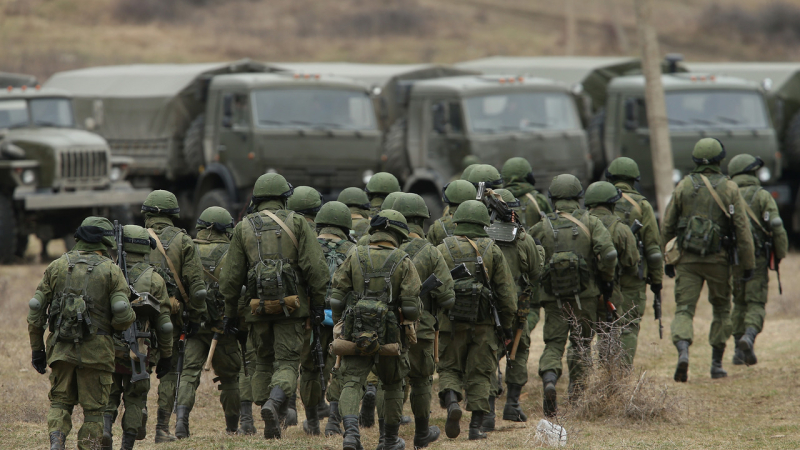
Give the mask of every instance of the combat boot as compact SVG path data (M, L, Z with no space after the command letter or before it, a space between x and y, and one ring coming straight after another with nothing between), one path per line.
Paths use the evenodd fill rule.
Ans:
M379 417L378 421L379 435L379 439L377 447L376 445L376 450L384 450L385 446L385 419Z
M371 428L375 423L375 410L377 391L376 386L368 383L364 394L362 400L361 408L359 416L359 422L362 427L367 428Z
M331 401L330 404L330 412L327 423L325 429L325 436L327 437L335 435L342 435L342 431L340 426L341 418L338 406L340 402Z
M248 401L242 401L240 408L240 427L237 432L237 434L242 435L254 435L256 431L252 414L252 402Z
M320 424L319 420L317 406L307 407L305 410L306 415L306 419L303 423L303 429L306 434L310 436L316 436L320 435Z
M355 415L349 415L342 418L342 422L344 427L343 450L364 450L360 440L359 423L359 417Z
M557 399L556 384L558 380L558 377L555 371L550 370L542 373L543 391L543 410L545 417L552 418L556 416L557 410Z
M239 415L225 415L226 429L226 434L233 435L237 433L239 422Z
M287 401L287 397L283 391L279 386L275 386L271 391L269 399L264 404L261 409L261 416L265 423L264 436L267 439L281 439L281 429L279 412Z
M754 342L758 333L754 328L748 327L745 333L741 338L737 340L737 350L741 351L743 355L743 362L748 366L757 364L757 358L754 352Z
M385 424L385 439L384 450L405 450L405 440L399 437L399 433L400 423L396 424Z
M481 428L482 432L493 432L495 429L495 421L496 417L495 410L495 403L496 397L491 395L488 399L489 405L489 411L484 413L483 418L483 422Z
M178 440L174 435L170 434L169 427L169 423L171 415L170 411L166 411L159 408L157 411L157 421L155 439L155 443L159 443L172 442Z
M429 417L415 417L415 432L413 440L414 446L415 449L427 447L431 443L439 439L441 433L439 428L436 426L429 426Z
M137 435L137 433L131 433L125 432L123 435L120 450L133 450Z
M136 441L140 441L146 439L147 431L146 427L148 418L148 411L145 406L142 410L142 422L140 426L137 431Z
M482 425L484 420L485 412L481 411L472 411L472 417L469 426L468 440L476 440L485 439L489 436L482 430Z
M189 426L189 416L190 410L188 406L180 406L180 405L176 407L176 416L175 435L177 439L182 439L190 437Z
M506 420L516 422L527 422L527 417L523 411L521 410L519 401L523 385L509 383L507 386L507 397L503 413L503 420Z
M716 347L712 347L712 356L711 371L710 371L712 379L717 379L727 377L727 373L722 367L722 360L725 348L724 345L720 348Z
M298 425L298 417L296 405L297 397L296 393L288 397L288 402L284 406L283 410L281 414L283 426L285 428Z
M732 357L732 365L744 365L745 363L744 358L744 354L740 348L738 344L739 341L742 337L742 335L734 335L734 342L737 344L734 350L734 353Z
M113 422L113 416L110 414L103 414L103 432L101 444L101 450L112 450L113 440L112 430Z
M678 362L674 376L674 380L678 382L688 382L689 353L689 342L685 340L682 340L675 343L675 345L678 351Z
M49 434L50 446L50 450L65 450L66 435L60 431L54 431Z
M330 406L323 398L317 406L317 415L320 421L324 419L325 418L329 417L330 413Z
M460 433L460 421L462 414L458 401L456 393L452 390L447 390L444 396L443 404L447 409L447 417L445 425L445 432L447 437L453 439L457 438Z

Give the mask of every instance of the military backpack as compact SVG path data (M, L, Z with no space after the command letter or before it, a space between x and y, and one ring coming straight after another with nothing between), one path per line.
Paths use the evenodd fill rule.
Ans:
M206 304L209 317L212 322L217 322L223 320L224 310L224 301L219 290L219 281L222 263L229 250L230 244L221 242L217 243L211 243L206 241L195 239L196 247L204 273L204 279L207 291Z
M64 255L67 260L68 267L63 290L55 296L49 310L49 329L58 341L79 343L97 334L109 334L110 328L110 315L109 302L95 297L102 294L96 291L97 287L105 286L103 282L96 282L93 272L98 266L111 260L92 252L69 252Z
M553 215L545 215L545 221L553 236L553 251L549 260L545 265L545 269L542 278L542 288L548 294L559 298L573 298L579 303L580 293L587 289L591 286L591 278L593 274L593 267L583 255L591 253L590 243L591 235L589 229L583 222L588 212L583 210L581 217L577 218L568 213L558 212ZM579 241L582 234L586 238L584 246Z
M688 177L693 186L693 192L689 214L681 216L678 223L678 242L680 250L703 256L720 252L726 237L721 226L714 217L713 211L720 209L728 220L733 211L728 211L723 204L716 191L717 186L726 182L726 177L720 176L716 184L712 184L704 174L693 174ZM706 187L710 195L705 196L697 194L702 187ZM730 229L725 223L725 230ZM729 208L733 208L732 204Z
M472 277L467 277L456 280L454 284L455 302L448 314L448 319L454 322L475 323L490 316L490 305L492 301L492 292L490 287L484 283L488 278L488 274L483 273L486 258L491 265L491 248L493 241L489 238L480 238L475 241L478 252L468 243L462 242L456 237L448 237L443 242L455 266L464 263L471 269ZM469 248L463 252L462 248Z

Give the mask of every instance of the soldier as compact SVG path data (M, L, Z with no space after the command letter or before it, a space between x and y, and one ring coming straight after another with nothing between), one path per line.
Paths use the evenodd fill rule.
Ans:
M216 340L216 349L213 354L211 362L216 376L213 381L219 382L220 400L224 413L227 433L232 434L237 431L239 419L240 401L238 377L242 362L236 336L222 333L222 327L224 304L219 293L219 280L222 269L226 264L226 259L230 244L230 234L234 225L233 219L226 209L216 206L212 206L203 211L196 222L197 236L194 242L202 266L206 291L206 311L203 316L202 326L197 334L187 340L185 350L185 359L178 399L176 426L176 436L181 439L189 436L189 416L195 401L195 393L200 382L201 370L209 355L212 344Z
M737 345L733 360L733 364L743 364L752 365L758 363L753 349L755 338L762 331L765 314L765 305L767 301L769 276L768 271L771 264L777 271L781 259L785 258L788 248L787 235L776 204L770 193L762 188L756 173L764 164L762 160L747 154L741 154L731 159L728 168L729 174L737 185L745 204L745 210L749 218L754 242L756 260L754 278L746 284L735 282L733 288L732 334ZM743 278L743 270L739 266L734 268L734 280Z
M607 230L598 219L580 208L580 200L584 193L580 181L572 175L562 174L553 179L548 192L555 212L547 215L530 230L530 234L540 241L545 250L545 272L542 276L543 304L545 312L545 322L543 332L545 347L539 362L539 371L543 384L543 411L547 417L554 417L557 411L557 399L555 386L562 372L562 359L568 338L571 345L567 357L571 390L578 394L585 364L589 356L590 347L597 310L597 302L600 294L610 297L613 290L613 280L617 254Z
M702 138L696 144L691 156L697 167L678 183L663 219L662 242L667 243L675 237L681 252L679 262L670 261L664 272L675 279L676 314L671 326L672 339L678 351L678 362L674 376L675 381L684 382L688 381L689 349L693 339L693 316L704 282L708 283L709 295L713 316L709 334L709 343L712 347L711 377L715 379L726 377L727 373L722 367L722 360L727 340L733 331L730 320L732 265L739 265L743 276L735 283L744 283L753 277L755 260L753 240L744 202L735 183L722 174L720 164L725 157L725 150L721 142L713 138Z
M136 318L129 302L130 292L122 272L107 256L109 248L117 248L113 236L113 226L107 218L87 217L75 233L76 246L48 266L34 296L29 303L28 323L33 367L39 374L45 374L47 367L51 367L49 400L50 404L47 419L51 450L64 450L67 436L73 427L71 417L75 404L81 404L85 420L78 433L78 447L82 450L94 448L101 443L103 432L103 410L108 403L114 368L114 346L111 334L116 330L126 330ZM45 345L44 337L46 326L50 331Z
M455 301L451 310L440 312L441 330L438 374L440 406L447 409L446 436L452 439L460 434L460 420L462 413L458 403L466 395L466 409L473 412L469 428L469 440L484 439L488 436L481 429L485 414L490 410L489 399L492 387L491 378L498 366L498 345L509 345L513 335L512 329L517 310L517 300L513 285L513 277L501 250L488 236L484 228L491 224L486 206L476 200L469 200L460 205L454 217L456 225L454 236L446 238L438 248L451 270L458 264L465 263L472 276L454 281ZM492 313L493 309L499 314L504 342L499 342Z
M640 263L635 272L620 274L619 286L622 294L622 304L620 309L626 312L622 321L623 327L621 337L621 344L626 353L626 361L631 367L637 350L641 319L644 314L646 303L646 285L650 283L650 288L654 295L660 295L662 287L663 269L663 257L661 251L660 233L652 206L643 195L634 189L634 184L641 178L637 162L627 157L620 157L611 162L605 174L608 181L621 190L621 195L614 208L614 212L630 229L638 219L641 227L635 236L640 255Z
M462 171L453 175L450 180L450 182L460 179L465 179L465 172L468 176L467 168L473 167L481 163L477 156L469 154L465 156L462 160L461 165Z
M480 164L473 168L468 174L465 180L472 183L476 188L480 182L484 182L486 187L494 189L502 188L504 180L495 167L487 164Z
M142 333L152 333L149 339L139 339L138 353L146 355L160 355L155 370L159 380L169 372L172 349L172 336L173 326L170 320L170 307L166 284L161 276L155 273L147 258L155 243L144 228L134 225L125 225L123 233L123 247L127 269L128 282L135 290L131 304L136 315L137 330ZM101 448L110 450L112 445L112 426L116 419L120 404L124 401L125 411L121 422L123 433L121 449L125 450L133 449L136 440L143 440L146 436L146 406L150 385L149 373L142 374L145 378L133 381L134 371L139 372L137 360L132 362L130 354L131 349L122 332L116 330L113 334L116 354L125 356L117 356L109 400L103 416L103 444ZM148 346L159 352L149 353ZM150 366L155 361L150 359Z
M442 199L447 206L447 210L442 218L438 219L430 226L427 238L429 242L436 246L442 243L445 238L453 235L455 224L452 219L459 205L465 201L470 200L475 200L477 195L477 191L474 185L465 180L455 180L444 187Z
M395 201L395 209L406 218L409 228L409 239L401 245L400 249L406 252L413 263L421 280L426 280L432 275L442 282L442 285L421 296L422 310L416 332L417 343L411 345L408 354L410 365L409 379L411 407L415 422L414 448L422 448L437 440L440 434L439 427L429 426L432 383L432 377L435 371L434 341L438 336L438 311L451 308L454 302L453 281L448 267L441 253L425 239L422 223L431 216L422 197L408 192Z
M505 187L515 198L519 199L519 219L525 230L529 229L541 220L542 213L549 214L552 210L545 196L535 189L535 181L530 163L526 159L519 157L515 157L506 161L502 169L502 177L505 183Z
M368 374L373 367L381 382L385 393L384 409L378 414L385 419L384 450L397 450L405 448L405 441L399 437L403 398L403 381L409 371L407 335L413 330L412 323L420 317L419 295L420 281L415 268L405 252L397 248L408 235L408 226L404 217L395 210L384 210L372 218L370 229L370 242L368 246L360 246L351 252L335 274L332 286L331 304L335 320L344 315L342 337L334 340L334 349L337 343L346 344L347 351L336 351L342 358L341 376L345 383L340 398L340 406L344 428L343 450L361 450L358 416L358 406L363 394Z
M299 186L295 188L293 193L287 202L286 209L302 214L314 230L317 228L314 222L315 218L323 203L322 195L314 188L307 186Z
M271 173L260 176L254 186L252 203L256 209L234 228L225 268L220 279L220 291L225 302L225 333L234 332L240 315L250 326L250 333L256 349L256 369L251 382L256 405L261 405L261 415L265 423L264 435L266 439L281 438L280 418L284 417L288 408L287 395L296 391L306 321L309 317L317 323L324 321L324 307L326 287L329 276L316 235L303 217L285 209L286 200L292 193L292 186L280 174ZM247 286L246 297L239 303L242 284Z
M343 190L336 199L350 208L351 213L351 217L353 221L351 232L356 241L368 232L370 217L370 202L364 190L354 187L350 187Z
M640 257L637 246L637 240L629 227L614 213L615 207L622 196L620 190L608 182L600 181L591 184L586 190L584 202L591 215L599 219L608 231L617 252L617 264L615 272L613 293L611 298L598 303L598 323L605 325L606 336L602 338L608 338L611 331L608 325L614 321L620 329L620 341L624 335L631 333L630 329L635 327L638 336L638 324L642 312L635 311L636 305L632 302L625 299L622 289L622 277L626 281L637 276ZM627 348L619 342L626 354L620 356L627 367L632 367L633 355L628 353ZM612 311L608 304L609 299L617 312L617 317L613 317ZM626 291L630 291L632 287L625 285Z
M249 326L245 323L239 323L239 332L243 332L247 333L246 352L243 356L242 367L239 373L239 391L241 404L239 417L240 419L240 425L237 431L237 435L254 435L256 432L252 411L252 406L254 399L252 385L252 380L256 363L256 358L255 347L253 343L252 336L249 332Z
M151 237L156 240L157 248L150 251L149 261L155 270L166 282L169 297L173 327L173 349L170 373L162 378L158 390L158 404L155 443L175 441L176 437L169 433L169 422L175 399L175 388L177 381L177 368L179 337L185 326L187 337L193 337L200 329L200 325L206 312L206 291L202 273L203 269L191 238L185 231L174 226L172 220L180 218L180 210L176 197L170 192L162 190L155 190L148 195L141 209L145 217L145 225ZM186 417L185 424L188 426L188 399L179 397L176 408L176 435L179 421ZM188 435L188 427L180 431L184 438Z
M320 380L319 364L313 346L308 344L313 342L313 329L306 329L303 351L301 357L300 393L306 412L306 420L303 424L304 431L311 436L320 434L320 417L329 417L325 432L326 436L341 434L338 402L341 389L341 379L337 376L332 379L327 394L330 404L330 409L326 411ZM345 261L346 256L355 244L349 240L352 223L351 213L347 206L337 201L327 203L320 209L316 219L319 234L317 239L322 250L331 280L336 269ZM335 358L331 357L328 351L329 346L333 339L333 323L326 320L320 328L319 340L323 351L325 369L323 373L326 386L330 377ZM331 281L327 285L325 310L330 310L329 300L331 291Z
M391 209L393 209L394 204L397 199L405 193L398 191L387 194L380 207L380 211ZM370 237L368 234L363 236L357 241L358 245L368 245Z
M365 189L369 199L370 205L370 214L374 215L379 212L386 196L393 192L400 192L401 190L398 180L395 176L387 172L380 172L373 175L367 183Z

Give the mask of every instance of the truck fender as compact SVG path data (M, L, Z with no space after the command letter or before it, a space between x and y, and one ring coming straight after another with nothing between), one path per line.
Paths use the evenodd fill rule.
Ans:
M432 190L439 193L444 185L442 177L437 173L428 169L422 168L416 168L413 172L406 180L403 187L403 192L416 192L415 186L424 185L432 186Z
M205 167L205 169L198 179L194 197L197 200L206 192L211 189L221 187L226 190L230 198L234 203L239 202L239 197L234 178L229 169L225 166L217 162L212 162ZM222 185L220 187L220 180Z

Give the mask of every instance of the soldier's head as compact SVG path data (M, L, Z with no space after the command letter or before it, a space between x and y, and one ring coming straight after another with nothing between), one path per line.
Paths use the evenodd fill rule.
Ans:
M348 187L341 192L336 200L350 207L354 207L359 209L368 210L370 209L369 199L365 191L356 187Z
M397 209L393 207L397 199L405 193L397 191L396 192L392 192L387 195L384 199L381 205L381 210Z
M712 138L703 138L696 143L692 154L692 159L697 166L706 165L714 165L718 166L726 156L725 148L719 139Z
M454 234L459 235L465 235L471 237L484 237L488 236L484 227L490 226L490 218L488 210L484 204L476 200L467 200L460 205L453 217L453 222L456 223Z
M507 204L509 208L516 208L520 207L520 203L519 199L514 196L509 190L503 189L495 189L493 192L501 196L502 200Z
M293 194L293 187L282 175L275 173L268 173L260 176L257 180L253 189L252 204L255 209L260 203L268 201L277 201L285 206L287 199Z
M587 188L585 194L584 201L586 208L592 208L602 206L607 208L613 212L615 204L622 196L621 191L616 187L610 183L605 181L600 181L590 184Z
M152 249L155 249L157 245L154 239L149 234L145 228L135 225L125 225L123 228L123 248L126 253L130 254L149 255Z
M467 168L471 166L480 164L480 160L477 156L470 154L471 155L466 155L462 160L462 170L466 170Z
M502 168L502 177L507 185L514 183L527 183L531 185L535 185L535 180L530 163L525 158L519 157L513 157L506 161Z
M322 206L323 201L322 196L316 189L308 186L299 186L294 189L293 193L288 199L286 205L287 209L303 214L305 216L309 217L313 220Z
M568 174L560 174L553 178L553 180L548 190L548 196L553 204L560 200L567 200L578 201L583 197L584 193L581 183L574 175Z
M74 234L75 239L83 244L82 247L87 250L110 249L116 250L117 246L114 237L114 226L107 218L94 216L85 218Z
M756 176L756 172L764 166L763 160L759 157L755 157L748 154L740 154L731 159L728 165L728 175L731 177L741 174Z
M405 217L408 223L420 227L422 227L425 220L430 218L430 214L427 206L424 200L420 195L413 193L403 193L394 203L394 209Z
M471 170L466 180L468 181L477 187L480 182L484 182L487 188L499 188L503 187L503 178L495 167L487 164L480 164Z
M198 230L212 230L225 235L230 236L234 227L234 221L230 213L224 208L217 206L211 206L203 211L197 220L195 228Z
M455 180L444 186L443 190L442 201L452 206L458 205L468 200L475 200L477 196L477 190L473 184L465 180Z
M176 219L180 218L180 210L176 196L171 192L164 190L153 190L146 198L141 208L142 213L147 217L167 217L171 219Z
M373 175L366 184L365 191L370 199L377 197L383 198L393 192L397 192L401 191L399 183L395 176L387 172L380 172Z
M460 180L467 180L472 171L473 170L481 164L478 163L474 163L472 164L468 165L463 169Z
M351 213L347 205L338 201L331 201L324 204L317 213L315 222L318 229L329 227L339 228L345 235L349 234L352 227L352 220Z
M398 245L408 238L409 232L408 224L404 216L395 210L388 209L380 211L372 218L370 223L369 234L384 233L388 234L395 242Z
M613 160L607 169L605 175L607 180L612 183L619 181L631 184L640 180L640 172L637 164L633 159L626 157L619 157Z

